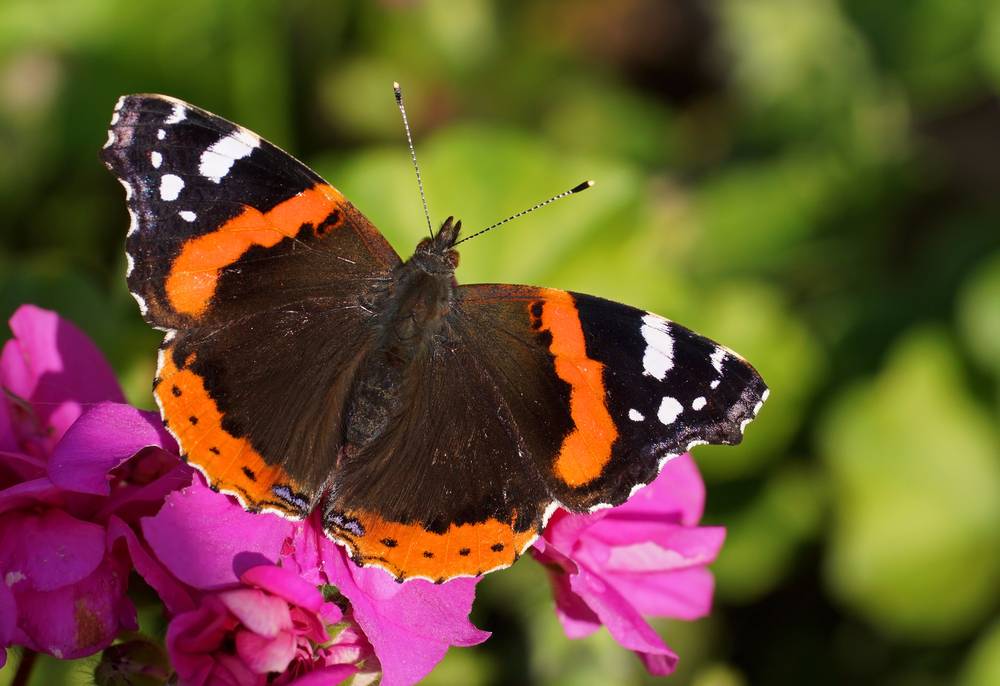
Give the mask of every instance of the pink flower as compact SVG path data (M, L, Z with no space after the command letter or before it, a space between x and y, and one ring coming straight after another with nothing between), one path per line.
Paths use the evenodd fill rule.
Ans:
M170 444L157 419L119 402L124 399L108 364L85 335L54 313L24 305L10 319L14 339L6 342L0 357L0 636L0 665L5 659L5 646L16 644L64 658L86 656L107 646L122 629L135 628L135 610L125 594L130 562L124 547L114 545L120 536L111 533L129 529L126 520L156 511L166 492L178 484L168 476L178 461L160 450L146 451L135 460L128 460L145 446Z
M335 684L357 672L358 665L375 660L371 646L344 616L342 611L335 603L325 601L319 590L293 572L275 565L258 565L240 574L241 586L204 595L197 608L177 615L168 627L167 644L175 670L182 684L203 685L262 686L267 683L300 685L322 676L322 683ZM268 674L278 674L277 679L269 680Z
M477 580L463 579L440 585L417 580L399 584L381 569L361 569L348 560L344 550L324 537L316 516L302 522L289 522L271 514L250 514L228 497L211 491L197 474L187 488L169 495L159 513L142 521L142 531L157 564L169 572L178 601L167 607L179 612L170 624L168 649L184 683L199 684L203 671L185 671L188 658L198 652L200 669L226 675L235 684L255 684L257 678L288 658L291 642L297 647L292 663L297 677L296 686L331 682L323 670L343 671L345 664L368 669L376 665L382 670L381 686L397 686L414 683L430 672L451 645L467 646L482 642L490 635L475 628L468 620ZM252 631L257 653L271 656L259 664L215 636L197 643L179 642L181 636L190 637L191 627L220 625L213 631L235 634L243 624L233 624L234 605L219 596L241 585L256 585L255 599L275 597L289 601L288 586L299 589L300 597L315 601L316 595L304 589L332 586L345 601L341 623L345 623L334 644L322 649L314 634ZM281 584L264 586L258 577L248 580L247 574L263 568L280 569ZM285 617L278 601L269 598L273 613ZM200 598L197 605L184 606L183 595Z
M725 538L723 527L697 527L704 505L704 486L693 460L686 454L669 461L658 478L619 507L582 516L556 511L532 552L535 558L548 567L558 616L569 638L581 638L605 626L620 644L636 652L651 673L660 675L672 673L678 658L649 625L642 616L668 617L691 620L709 613L714 586L713 577L705 566L714 560Z

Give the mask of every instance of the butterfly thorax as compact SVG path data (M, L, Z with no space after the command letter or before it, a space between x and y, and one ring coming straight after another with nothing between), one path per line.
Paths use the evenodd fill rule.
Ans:
M446 318L451 309L457 284L454 274L459 254L452 248L461 225L449 218L435 236L421 241L411 258L397 268L390 284L375 302L375 315L379 322L375 344L359 367L350 396L345 432L348 445L355 449L360 449L385 433L403 404L406 382L413 377L413 369L429 355L435 340L447 335Z

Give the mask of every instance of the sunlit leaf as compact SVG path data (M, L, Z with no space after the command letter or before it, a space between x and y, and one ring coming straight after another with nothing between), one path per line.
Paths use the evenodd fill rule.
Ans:
M839 395L822 427L820 441L832 479L836 518L826 566L831 589L842 601L889 633L924 640L959 636L970 630L995 606L1000 589L1000 445L995 425L970 396L949 342L939 331L914 331L894 347L878 376Z

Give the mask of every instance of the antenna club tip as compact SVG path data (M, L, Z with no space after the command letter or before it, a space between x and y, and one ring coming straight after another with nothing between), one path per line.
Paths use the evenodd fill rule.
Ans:
M595 182L592 180L588 180L579 184L570 190L570 193L577 193L587 189L593 186Z

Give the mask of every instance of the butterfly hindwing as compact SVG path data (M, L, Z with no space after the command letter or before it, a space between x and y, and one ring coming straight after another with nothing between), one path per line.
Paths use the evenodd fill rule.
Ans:
M353 364L371 338L366 302L374 290L387 282L401 261L381 235L339 192L298 161L250 131L181 101L157 95L123 96L116 108L103 157L125 187L132 222L126 242L129 286L148 322L168 332L160 356L154 392L164 418L189 462L203 471L212 487L237 495L249 509L271 509L292 517L309 513L333 467L340 438L340 411Z
M417 575L437 580L480 573L511 564L540 532L546 516L557 504L579 513L624 502L636 488L653 480L667 459L701 443L736 443L766 397L766 387L752 367L732 352L676 324L637 309L590 296L549 289L499 285L461 286L444 331L417 374L408 378L407 402L391 433L337 473L326 519L332 535L347 542L357 560L385 567L399 578Z

